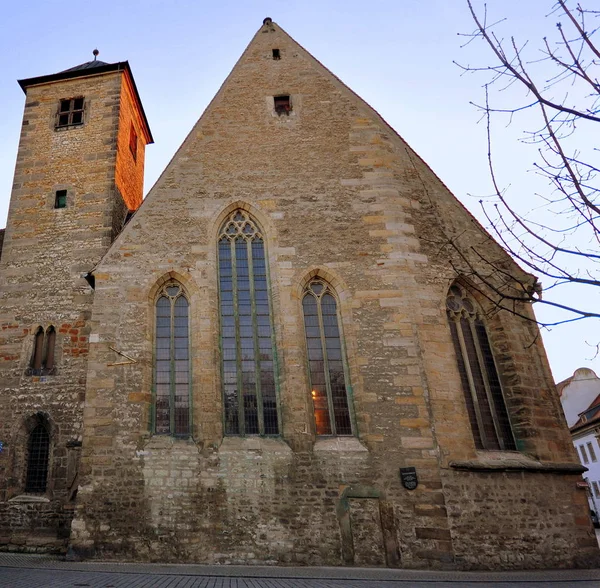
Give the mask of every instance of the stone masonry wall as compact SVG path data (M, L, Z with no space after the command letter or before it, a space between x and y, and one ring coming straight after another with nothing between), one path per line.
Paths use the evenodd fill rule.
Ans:
M413 567L488 567L492 551L496 568L582 565L597 561L598 554L571 476L556 472L507 474L487 471L491 455L475 451L444 308L446 292L457 275L434 239L457 227L481 238L481 229L425 165L381 119L274 24L260 30L209 107L135 215L97 268L86 391L81 484L71 538L72 555L172 561L383 565ZM238 207L251 214L265 235L279 373L282 436L275 439L224 437L220 374L216 241L221 222ZM493 452L496 463L519 459L524 471L546 460L556 463L575 462L557 407L543 348L526 344L535 333L530 324L499 313L489 325L520 452ZM317 438L314 429L300 299L306 283L314 274L328 280L337 293L345 343L356 435L348 438ZM151 435L154 304L159 286L170 278L180 280L190 303L193 433L189 440ZM420 486L410 492L400 484L398 468L416 466ZM293 110L278 116L272 97L289 93ZM468 459L479 471L461 472L452 464ZM573 501L556 516L558 496ZM541 545L552 528L552 548ZM487 242L485 251L497 253L497 246ZM115 350L134 359L127 363ZM492 514L492 497L500 497ZM282 59L272 59L276 47ZM550 528L539 523L552 519Z

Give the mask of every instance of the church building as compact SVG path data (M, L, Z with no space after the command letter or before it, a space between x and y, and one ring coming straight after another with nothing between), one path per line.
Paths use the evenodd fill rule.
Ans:
M153 136L128 62L105 63L97 59L58 73L19 81L26 102L0 266L0 550L65 553L68 557L218 564L342 565L461 569L549 568L598 565L600 559L576 458L530 304L517 303L512 313L495 306L495 289L534 283L500 248L425 163L375 111L267 17L214 98L144 200L144 153ZM485 259L499 260L506 273L486 276Z

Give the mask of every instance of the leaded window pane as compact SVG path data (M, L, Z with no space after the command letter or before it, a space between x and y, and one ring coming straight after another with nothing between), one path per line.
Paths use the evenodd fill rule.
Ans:
M503 394L486 330L476 304L461 287L455 285L450 289L446 304L452 339L468 413L476 447L481 449L496 450L515 450L515 443Z
M337 302L326 283L318 280L310 283L303 298L303 308L306 340L311 388L316 431L318 435L352 435L352 428L344 366L344 360L337 310Z
M235 435L278 435L279 429L274 363L274 347L264 244L260 229L245 211L238 210L230 215L222 227L218 243L222 365L225 433Z
M177 282L168 282L162 289L156 304L155 361L154 383L155 389L155 432L161 434L170 434L178 436L185 436L190 434L190 363L189 340L189 305L181 287Z
M39 423L30 433L28 443L28 450L27 469L25 491L35 493L42 493L46 491L48 470L50 442L50 438L47 430L43 424Z

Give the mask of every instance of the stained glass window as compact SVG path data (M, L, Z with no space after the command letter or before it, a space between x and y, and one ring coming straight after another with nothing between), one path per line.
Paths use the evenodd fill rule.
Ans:
M447 313L467 409L476 447L480 449L497 450L515 450L515 443L499 377L484 322L476 304L462 287L455 285L450 288L447 300Z
M259 227L245 211L237 210L231 214L223 224L218 243L223 395L225 427L225 435L279 435L279 425L276 388L276 369L264 241Z
M350 415L347 384L344 368L345 359L342 346L336 300L328 284L321 280L314 280L308 285L303 298L303 309L311 388L316 431L318 435L352 435L352 427Z
M189 333L189 308L188 301L179 283L171 280L162 287L156 303L155 360L154 380L155 408L155 432L161 434L169 434L177 436L186 436L190 434L190 356Z

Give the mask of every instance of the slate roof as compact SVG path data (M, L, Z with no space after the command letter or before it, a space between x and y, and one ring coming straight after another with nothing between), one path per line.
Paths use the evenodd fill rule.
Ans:
M94 60L87 62L62 71L61 73L71 72L75 71L88 70L93 68L98 67L109 65L109 63L98 60Z

